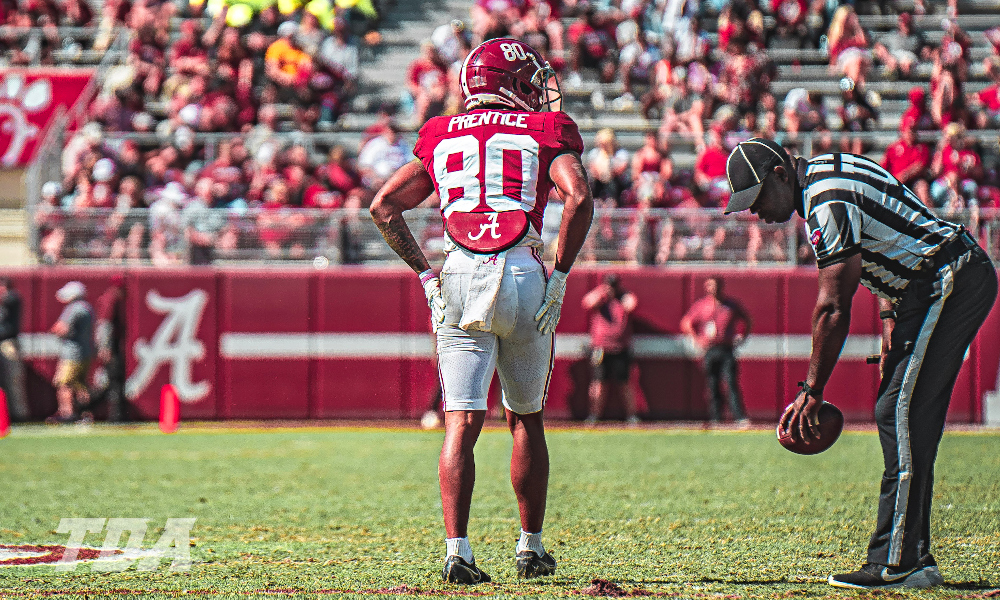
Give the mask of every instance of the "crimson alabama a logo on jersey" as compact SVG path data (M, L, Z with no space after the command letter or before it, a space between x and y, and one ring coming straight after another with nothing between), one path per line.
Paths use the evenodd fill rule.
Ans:
M448 217L446 227L449 235L456 244L477 254L494 254L513 247L525 237L529 224L525 211L520 210L496 212L454 212Z

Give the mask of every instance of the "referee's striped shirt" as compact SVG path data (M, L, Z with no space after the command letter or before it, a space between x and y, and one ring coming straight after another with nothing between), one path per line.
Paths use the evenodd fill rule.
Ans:
M922 262L948 240L959 234L959 226L935 217L915 194L874 161L854 154L837 153L818 156L810 160L799 159L798 181L802 191L802 215L806 222L806 233L814 249L820 268L843 261L860 252L863 266L861 281L872 292L883 298L898 300L910 280L927 275L919 272Z

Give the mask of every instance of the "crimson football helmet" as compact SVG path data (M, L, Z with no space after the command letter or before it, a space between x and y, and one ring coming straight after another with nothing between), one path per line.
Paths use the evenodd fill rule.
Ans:
M460 80L467 110L489 104L500 104L511 108L532 111L553 110L553 104L561 105L561 90L553 69L536 50L518 40L509 38L497 38L482 43L470 52L461 69Z

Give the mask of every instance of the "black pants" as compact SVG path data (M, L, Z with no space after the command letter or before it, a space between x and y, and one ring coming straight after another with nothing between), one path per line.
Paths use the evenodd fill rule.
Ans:
M125 370L125 357L118 353L114 353L104 368L108 379L107 386L102 389L91 390L90 400L86 405L79 407L80 411L93 409L102 404L107 404L107 422L122 422L128 420L125 392L126 375Z
M733 348L726 345L713 345L707 351L704 358L704 369L710 396L710 403L709 407L711 420L716 421L721 420L723 399L721 385L725 380L729 405L733 419L738 420L746 418L741 395L739 390L737 364Z
M993 305L998 287L996 272L984 251L977 247L954 263L941 268L936 279L911 281L896 310L897 316L875 412L884 459L884 465L876 528L869 545L867 562L909 567L930 551L930 515L933 490L933 468L953 389L966 351Z
M126 379L125 366L125 356L118 354L114 354L106 367L108 376L107 400L108 406L108 422L121 422L127 420L128 416L126 411L125 386Z
M214 259L214 247L210 245L207 246L195 244L190 245L189 265L211 265Z

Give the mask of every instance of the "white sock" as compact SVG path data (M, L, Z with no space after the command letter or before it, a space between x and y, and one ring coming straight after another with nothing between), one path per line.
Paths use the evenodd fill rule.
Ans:
M470 564L474 562L474 557L471 548L468 537L462 537L460 538L446 538L447 556L457 555Z
M539 556L546 554L541 539L541 532L535 533L529 533L521 529L520 537L515 552L518 553L527 550L533 551Z

